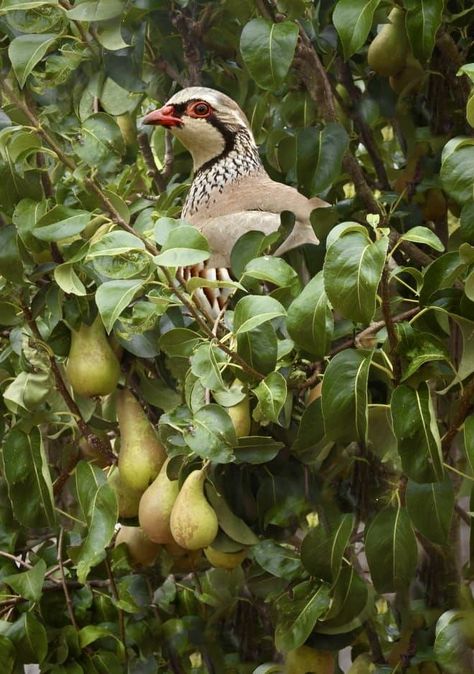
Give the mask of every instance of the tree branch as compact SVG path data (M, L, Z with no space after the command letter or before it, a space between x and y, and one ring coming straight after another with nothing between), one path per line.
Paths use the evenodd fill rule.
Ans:
M138 134L138 141L147 169L147 174L151 177L156 192L159 194L163 193L166 189L166 184L163 176L156 165L152 150L150 144L149 139L147 134L145 132Z
M398 385L401 375L401 367L400 360L397 354L398 338L394 321L391 314L389 280L389 270L386 264L383 270L380 284L380 288L382 301L381 307L387 333L389 344L389 355L392 357L394 385Z

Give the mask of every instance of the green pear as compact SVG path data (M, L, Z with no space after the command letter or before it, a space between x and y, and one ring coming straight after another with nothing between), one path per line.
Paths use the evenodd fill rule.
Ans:
M118 510L120 517L127 518L137 517L139 508L139 503L142 493L142 492L130 488L123 484L121 480L119 469L116 466L110 473L107 479L108 483L116 493L118 504Z
M161 548L159 545L149 540L140 527L132 526L124 526L122 525L117 535L115 542L115 548L122 543L126 544L131 562L135 565L148 566L154 563Z
M171 532L174 539L180 546L188 550L197 550L209 546L214 540L218 531L218 520L215 512L208 502L204 494L204 483L206 475L205 469L192 471L185 480L178 495L172 510L170 521Z
M223 552L210 546L204 549L204 554L213 567L226 569L228 570L232 570L241 564L241 562L247 557L247 548L236 552Z
M237 438L248 436L250 433L251 426L250 407L248 394L246 394L244 398L237 404L228 408L227 411L233 423Z
M170 480L167 475L167 467L169 460L168 458L163 465L157 477L150 485L143 494L140 500L138 515L141 528L153 542L166 544L174 542L170 527L170 518L172 509L179 492L178 480Z
M285 663L284 674L334 674L335 670L335 660L334 655L330 652L317 650L305 645L303 645L295 649L288 651L285 658Z
M114 391L120 378L120 365L108 341L100 316L97 316L92 325L82 324L77 331L72 330L70 350L66 367L67 378L74 392L79 395L91 397L98 395L108 395Z
M117 414L120 432L121 443L118 461L121 483L126 488L143 493L158 474L166 458L166 452L159 440L155 430L138 401L128 389L122 389L117 396Z
M409 45L408 38L405 26L405 13L400 7L394 7L390 12L388 16L389 22L385 24L369 46L367 57L369 66L376 72L383 76L395 76L404 68L409 51Z

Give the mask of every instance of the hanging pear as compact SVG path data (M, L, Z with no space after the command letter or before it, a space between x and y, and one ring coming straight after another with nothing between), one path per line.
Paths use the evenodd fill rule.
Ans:
M169 460L168 458L163 465L157 477L150 485L143 494L140 500L138 515L141 528L153 542L165 544L174 542L170 527L170 518L172 509L179 492L178 480L170 480L167 475L167 467Z
M295 649L288 651L285 658L285 663L284 674L334 674L336 666L334 655L328 651L317 650L305 645L303 645Z
M140 527L132 526L121 526L115 541L115 548L122 543L126 544L131 562L135 565L145 566L152 565L155 561L161 547L157 544L149 540Z
M218 529L218 520L215 512L208 502L204 494L204 483L206 475L205 469L192 471L185 480L178 495L172 510L170 521L171 532L174 539L180 546L188 550L197 550L209 546L216 537Z
M99 314L91 325L82 324L77 331L73 330L71 334L71 345L66 368L66 376L74 392L79 395L90 397L98 395L108 395L114 391L120 378L120 364L109 343Z
M388 16L388 23L384 24L380 31L369 46L367 57L369 66L377 73L383 76L395 76L404 68L409 51L409 45L408 38L405 26L405 13L400 7L394 7L390 12Z
M150 483L157 475L166 458L166 453L158 438L156 431L147 417L139 402L129 390L121 389L117 397L117 413L121 442L118 463L120 474L120 481L124 488L143 493Z
M222 568L228 570L232 570L241 564L241 562L247 557L247 548L236 552L224 552L210 546L204 549L204 554L212 566L218 568Z
M142 492L123 485L118 468L114 467L107 479L108 483L116 493L118 505L118 510L120 517L127 518L137 517L139 504Z
M246 394L244 398L237 404L226 409L233 423L237 438L248 436L250 433L251 427L250 406L248 394Z

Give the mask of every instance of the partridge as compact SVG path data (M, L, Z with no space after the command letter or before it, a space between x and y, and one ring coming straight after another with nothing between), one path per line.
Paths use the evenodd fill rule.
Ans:
M217 268L216 275L220 277L219 269L230 267L230 253L237 239L248 231L257 230L269 234L280 227L280 212L292 211L296 218L292 232L276 251L278 256L300 245L318 243L309 219L313 209L329 205L317 197L308 199L294 188L272 180L264 169L248 120L236 102L221 92L206 87L188 87L174 94L163 107L148 114L143 120L145 124L161 125L169 129L191 153L194 166L194 177L182 211L182 218L199 229L209 242L212 254L206 264L208 268Z

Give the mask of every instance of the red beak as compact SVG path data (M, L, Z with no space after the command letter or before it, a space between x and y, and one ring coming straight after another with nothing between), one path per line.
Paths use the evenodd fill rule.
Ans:
M161 108L150 113L143 119L143 124L158 125L169 127L179 126L183 123L179 117L175 116L175 110L173 105L166 105Z

